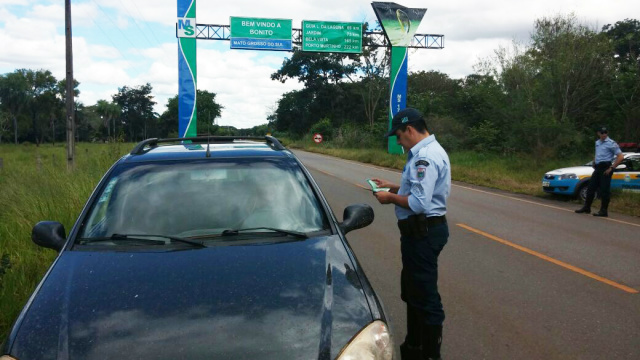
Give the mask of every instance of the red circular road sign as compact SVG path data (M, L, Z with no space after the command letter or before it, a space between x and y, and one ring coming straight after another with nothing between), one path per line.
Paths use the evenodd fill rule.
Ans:
M317 133L313 135L313 139L315 143L321 143L323 140L323 138L321 134Z

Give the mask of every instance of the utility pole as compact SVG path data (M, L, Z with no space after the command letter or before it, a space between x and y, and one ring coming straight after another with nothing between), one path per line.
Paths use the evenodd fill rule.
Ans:
M67 163L68 169L72 169L74 166L75 142L75 138L74 134L75 130L74 103L74 94L73 67L72 42L71 13L71 7L70 0L65 0L66 53L66 107L67 129Z

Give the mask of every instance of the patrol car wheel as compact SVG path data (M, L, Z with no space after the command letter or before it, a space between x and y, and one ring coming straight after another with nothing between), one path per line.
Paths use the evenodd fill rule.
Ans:
M582 202L585 202L586 200L588 187L588 183L589 182L585 183L580 187L578 191L578 195ZM597 191L596 190L595 198L598 198L599 196Z

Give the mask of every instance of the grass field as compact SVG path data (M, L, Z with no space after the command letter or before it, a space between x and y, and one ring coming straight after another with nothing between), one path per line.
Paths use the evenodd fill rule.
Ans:
M0 145L0 157L2 161L0 172L0 340L5 337L12 323L39 281L57 255L55 251L38 247L31 240L31 229L38 221L45 220L57 221L63 224L68 233L96 184L109 167L121 156L131 150L132 144L85 144L79 143L76 150L76 165L74 170L68 172L66 162L66 148L62 145L57 146L45 145L38 147L34 145Z
M2 163L0 170L0 341L5 337L12 323L49 266L56 256L54 251L38 247L30 239L32 227L39 221L50 220L61 222L68 233L95 186L106 171L117 159L131 150L134 144L81 144L77 145L75 169L68 171L66 163L66 151L64 146L0 145L0 156ZM584 159L568 159L540 164L528 157L506 157L465 152L451 154L452 172L454 180L531 195L550 197L540 191L541 174L550 169L581 163ZM387 154L384 150L343 149L332 149L325 145L316 145L312 143L295 143L283 141L287 145L349 159L399 169L403 168L405 156ZM624 194L616 194L612 201L612 211L640 216L640 194Z

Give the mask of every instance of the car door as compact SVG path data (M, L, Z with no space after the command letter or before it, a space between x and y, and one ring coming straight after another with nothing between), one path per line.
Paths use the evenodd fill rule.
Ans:
M640 154L628 156L622 163L622 164L626 165L626 169L618 170L615 172L612 178L612 188L617 189L640 191Z

